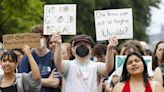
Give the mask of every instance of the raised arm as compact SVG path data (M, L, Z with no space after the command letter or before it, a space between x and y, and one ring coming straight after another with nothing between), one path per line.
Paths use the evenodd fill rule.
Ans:
M31 69L33 78L36 80L40 80L41 79L40 74L39 68L36 62L31 53L30 47L28 45L24 45L22 48L23 51L27 57L28 57Z
M109 42L107 48L106 57L105 62L105 66L100 68L100 74L106 75L107 74L113 69L114 61L114 51L113 53L114 48L118 43L118 41L116 37L110 37L108 41Z
M54 60L54 62L57 68L60 73L64 73L67 69L66 70L67 66L66 62L62 62L62 55L61 51L62 53L61 45L62 41L61 40L61 36L59 32L56 32L52 34L51 41L54 41L56 43L55 46L52 47L55 47Z

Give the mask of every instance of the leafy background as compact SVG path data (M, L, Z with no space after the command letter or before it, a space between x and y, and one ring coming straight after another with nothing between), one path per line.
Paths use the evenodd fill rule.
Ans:
M158 6L161 1L159 0L0 0L0 28L1 42L2 40L2 35L7 34L29 32L32 27L33 26L39 24L43 24L43 8L45 4L77 4L77 34L82 34L82 33L90 35L95 39L95 33L94 14L94 10L114 9L125 8L132 8L133 10L133 23L134 35L134 39L140 40L149 41L149 37L146 33L146 27L148 27L150 23L151 14L150 13L150 7L157 7L158 9ZM67 39L71 37L69 36L63 36L64 40L67 41Z

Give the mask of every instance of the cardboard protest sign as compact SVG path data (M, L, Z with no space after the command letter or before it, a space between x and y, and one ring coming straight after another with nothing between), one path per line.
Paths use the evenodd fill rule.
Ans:
M4 48L8 49L21 48L23 48L21 47L25 44L28 45L32 48L40 47L40 39L41 37L39 33L21 33L17 34L13 34L3 35L3 40Z
M76 33L76 4L60 4L56 5L45 5L44 8L44 35L50 35L54 32L57 31L61 33L63 35L75 35Z
M126 39L133 38L133 26L132 9L130 8L126 8L128 9L119 9L103 10L98 10L94 11L95 20L96 34L97 41L104 40L108 40L109 36L114 35L119 39Z
M124 61L125 63L126 56L116 55L115 61L116 59L115 64L115 68L117 72L117 70L121 73L122 73L123 67ZM147 66L148 74L151 75L152 75L152 56L143 56L145 62Z

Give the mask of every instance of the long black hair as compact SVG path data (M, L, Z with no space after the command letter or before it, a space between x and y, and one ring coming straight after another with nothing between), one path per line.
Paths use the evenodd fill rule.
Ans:
M130 79L130 76L128 72L126 67L127 63L128 60L130 56L135 55L136 56L143 62L144 68L143 74L144 84L146 87L146 83L149 78L146 64L141 54L136 52L131 52L133 53L129 53L126 58L125 61L124 66L123 64L123 68L122 75L120 80L121 82L125 82L125 81Z

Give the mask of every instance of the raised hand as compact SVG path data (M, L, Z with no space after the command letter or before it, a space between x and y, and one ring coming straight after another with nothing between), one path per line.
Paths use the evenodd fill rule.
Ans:
M51 39L53 39L51 40L57 43L62 43L62 41L61 37L60 32L54 32L52 35Z
M111 36L108 41L109 42L108 47L109 48L113 48L118 45L118 40L115 36Z
M27 45L23 45L22 50L24 53L24 54L28 56L30 53L31 55L31 50L29 46Z

